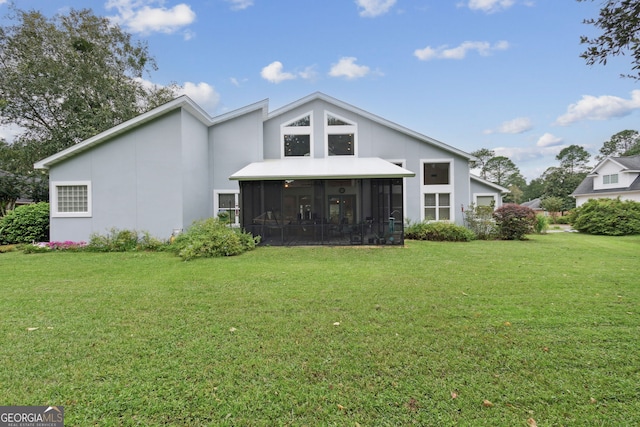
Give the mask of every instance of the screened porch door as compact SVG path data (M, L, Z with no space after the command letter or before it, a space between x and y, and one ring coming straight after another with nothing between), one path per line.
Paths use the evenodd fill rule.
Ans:
M356 216L356 195L333 195L328 197L329 221L332 224L339 224L344 225L351 224L355 224Z

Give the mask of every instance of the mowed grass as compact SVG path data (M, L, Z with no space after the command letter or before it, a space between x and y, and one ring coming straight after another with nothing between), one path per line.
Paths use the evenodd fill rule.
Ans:
M538 426L634 426L640 424L640 237L615 238L559 233L532 237L529 241L452 243L408 242L405 247L368 248L364 247L261 248L237 257L184 262L168 253L97 254L93 253L0 254L0 405L64 405L66 426L205 426L387 426L410 425L528 426L534 419Z

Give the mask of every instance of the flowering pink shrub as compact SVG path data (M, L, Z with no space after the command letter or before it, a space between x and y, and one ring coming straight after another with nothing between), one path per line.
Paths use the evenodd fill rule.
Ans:
M69 250L73 251L81 249L87 246L87 243L83 241L78 242L68 241L59 242L53 241L55 242L41 242L33 244L34 249L43 250Z
M78 242L69 241L59 242L48 242L48 246L53 250L76 250L87 246L87 242L82 241Z

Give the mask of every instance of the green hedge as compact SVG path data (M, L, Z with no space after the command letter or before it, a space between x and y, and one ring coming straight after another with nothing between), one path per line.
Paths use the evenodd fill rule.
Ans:
M574 229L588 234L616 236L640 234L640 203L633 201L623 201L618 198L616 199L592 199L572 211L570 215L570 220Z
M411 224L405 228L405 238L415 240L443 241L462 242L466 242L476 239L475 233L465 227L450 223L442 222L421 222L419 223Z
M0 218L0 244L8 244L25 243L49 241L49 227L50 223L49 214L49 203L42 202L40 203L20 206L7 213L4 217Z

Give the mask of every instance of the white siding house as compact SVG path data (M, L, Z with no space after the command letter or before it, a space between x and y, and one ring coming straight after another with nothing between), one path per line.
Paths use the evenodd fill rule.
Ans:
M635 156L621 157L608 157L602 160L589 174L580 184L572 194L576 201L576 206L580 206L590 199L607 198L619 198L625 200L629 200L640 201L640 155Z

